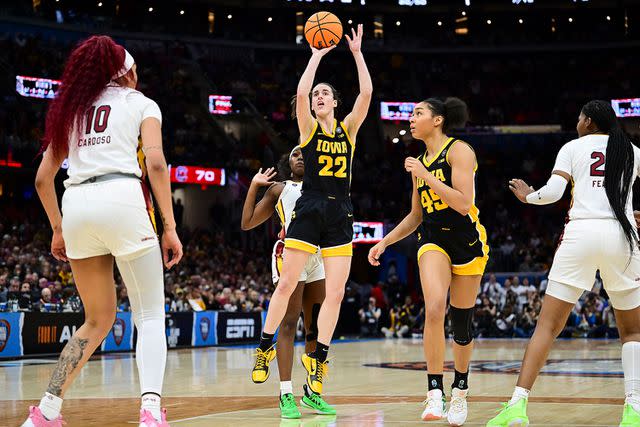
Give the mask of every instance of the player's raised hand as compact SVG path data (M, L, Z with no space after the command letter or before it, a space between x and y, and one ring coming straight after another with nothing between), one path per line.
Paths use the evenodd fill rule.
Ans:
M344 35L347 40L350 49L352 53L356 53L361 52L361 46L363 34L363 24L358 24L357 28L357 32L352 27L351 32L352 34L351 38L348 34Z
M254 176L252 180L252 184L259 186L267 186L273 183L271 180L277 175L276 169L272 167L267 169L263 172L261 167L258 172L255 176Z
M524 181L520 179L513 179L509 181L509 188L519 200L523 203L527 203L526 199L527 195L535 191L535 190Z
M381 241L371 248L368 255L368 259L369 263L373 266L379 266L380 264L379 259L380 257L384 252L386 248L386 244L385 244Z
M315 56L322 57L328 53L332 50L338 46L334 45L332 46L320 49L314 48L316 47L311 46L312 54L312 56Z

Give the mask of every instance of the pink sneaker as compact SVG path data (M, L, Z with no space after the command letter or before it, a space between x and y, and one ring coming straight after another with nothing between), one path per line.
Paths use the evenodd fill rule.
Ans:
M21 427L61 427L66 424L61 416L53 420L47 420L43 415L38 406L29 406L29 416L27 420L23 423Z
M161 414L161 421L156 420L150 411L142 409L140 411L140 416L139 427L170 427L166 419L166 409L162 407Z

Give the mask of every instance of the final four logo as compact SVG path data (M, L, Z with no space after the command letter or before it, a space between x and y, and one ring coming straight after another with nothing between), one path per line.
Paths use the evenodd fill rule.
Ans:
M11 327L9 323L5 320L4 319L0 319L0 352L2 352L8 343L11 331Z
M126 326L126 324L124 320L120 318L116 318L116 319L112 327L112 329L114 340L117 346L120 346L124 337Z
M205 317L203 317L202 319L201 317L199 324L201 336L203 341L206 341L208 337L210 329L210 319Z

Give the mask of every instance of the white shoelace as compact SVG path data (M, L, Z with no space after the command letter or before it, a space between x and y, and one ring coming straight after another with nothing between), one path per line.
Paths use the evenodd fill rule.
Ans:
M451 413L452 409L455 412L460 412L464 411L465 407L465 403L466 399L462 397L455 397L451 399L449 410Z

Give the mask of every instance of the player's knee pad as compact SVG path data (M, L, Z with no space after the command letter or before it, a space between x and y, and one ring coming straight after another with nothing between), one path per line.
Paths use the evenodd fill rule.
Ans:
M450 308L451 322L454 342L461 346L465 346L471 343L473 339L473 316L474 308L463 309L452 306Z

